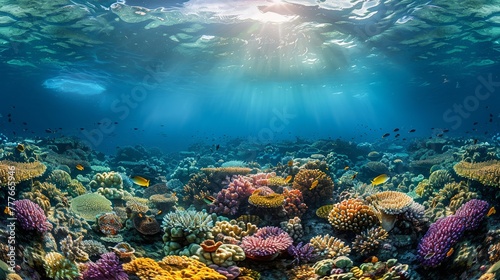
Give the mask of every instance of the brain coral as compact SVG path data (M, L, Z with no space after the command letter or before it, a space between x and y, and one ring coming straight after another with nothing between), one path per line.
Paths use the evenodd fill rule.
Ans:
M358 233L365 229L377 224L378 220L376 215L372 208L359 199L348 199L336 204L335 204L329 214L328 218L329 222L333 225L333 227L339 230L349 231L353 231Z
M305 201L308 205L311 204L323 204L328 201L332 200L333 193L332 195L334 185L332 180L327 174L320 170L316 169L301 169L296 175L292 187L293 188L301 191Z
M16 162L4 160L0 162L0 186L6 186L10 182L18 183L24 181L43 175L47 167L42 163L38 161L27 163Z
M89 193L76 197L71 200L70 209L74 212L82 217L88 221L95 221L97 215L102 213L111 212L112 208L111 206L111 202L103 196L99 194L95 193Z
M453 168L458 175L464 177L474 180L478 181L484 185L500 187L500 161L494 160L489 161L473 163L462 161L456 164Z

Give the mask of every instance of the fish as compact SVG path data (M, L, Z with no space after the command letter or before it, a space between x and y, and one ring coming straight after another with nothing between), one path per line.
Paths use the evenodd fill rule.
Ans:
M16 147L17 150L22 153L23 152L25 151L25 148L23 144L19 143Z
M144 216L142 215L144 214L140 213L137 215L141 218Z
M293 166L294 161L293 160L289 160L287 163L287 164L289 167Z
M212 204L216 199L212 196L208 195L205 195L203 198L204 202L208 204Z
M473 144L477 144L478 140L479 139L474 139Z
M390 136L390 133L386 133L381 137L384 138Z
M354 173L351 178L351 180L354 180L357 176L358 173Z
M376 177L371 181L372 185L376 186L382 184L383 184L388 181L390 177L389 176L385 174L382 174Z
M396 128L392 131L396 132L399 131L399 128Z
M284 179L285 183L289 183L291 181L292 177L292 175L289 175Z
M489 210L486 216L488 217L496 213L495 207L493 205Z
M80 164L77 164L75 167L77 170L82 171L84 170L84 166Z
M143 177L139 176L135 176L131 178L132 182L140 186L144 187L148 187L150 182L151 181Z
M162 214L162 210L160 210L155 214L158 215Z
M400 136L400 134L396 134L395 136L396 138Z
M6 214L12 216L13 216L13 211L9 208L11 207L6 206L4 210L4 214Z
M316 180L314 181L313 181L309 189L310 190L314 190L312 189L316 188L316 186L320 183L318 182L320 181Z
M408 132L412 133L416 131L416 129L412 129Z
M445 129L444 128L443 133L449 132L449 129Z
M479 122L474 122L473 125L477 125L478 123Z
M454 248L450 248L450 250L446 253L446 257L450 257L453 253L454 252Z
M377 263L378 261L378 257L374 256L372 256L368 257L368 258L364 260L364 263Z
M345 170L347 171L349 168L349 166L345 166L344 169Z
M216 150L219 150L220 146L218 143L216 146Z

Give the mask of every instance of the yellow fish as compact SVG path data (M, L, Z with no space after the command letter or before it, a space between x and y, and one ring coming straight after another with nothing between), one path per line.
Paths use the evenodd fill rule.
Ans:
M150 180L144 178L144 177L139 176L135 176L131 178L132 182L140 186L144 187L148 187L150 182Z
M319 184L318 180L316 180L313 182L312 183L310 187L309 190L312 190Z
M344 169L344 170L348 170L350 167L349 166L345 166Z
M84 166L80 164L77 164L75 167L77 170L82 171L84 170Z
M389 176L385 174L382 174L374 178L371 182L373 186L375 186L386 183L389 179L390 178Z
M488 217L496 213L495 207L491 207L488 212L486 216Z
M20 152L24 152L25 150L25 149L24 145L20 143L20 144L17 145L16 149Z
M292 175L288 175L285 179L285 181L284 179L285 183L289 183L291 181L292 177Z

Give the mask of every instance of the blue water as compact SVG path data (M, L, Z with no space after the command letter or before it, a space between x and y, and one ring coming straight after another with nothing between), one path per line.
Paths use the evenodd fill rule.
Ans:
M297 1L280 5L265 1L241 1L236 5L226 1L134 2L125 3L72 1L68 7L52 14L50 4L41 5L31 17L6 11L12 22L1 25L16 31L21 35L1 37L2 99L0 106L0 123L5 134L28 137L74 135L85 140L97 150L112 152L116 146L140 144L157 146L165 150L177 151L199 141L218 142L237 137L264 144L282 139L339 138L356 141L400 141L416 137L434 137L446 129L451 136L488 139L498 128L498 43L495 31L497 27L491 20L496 14L475 14L482 6L472 6L462 9L449 2L396 1L340 3ZM401 128L400 137L394 138L394 128ZM145 7L125 12L131 6ZM5 117L12 114L10 123ZM386 132L393 135L382 138Z

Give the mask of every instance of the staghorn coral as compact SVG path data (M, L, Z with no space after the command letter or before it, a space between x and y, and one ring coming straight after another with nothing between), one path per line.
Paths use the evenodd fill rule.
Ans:
M393 228L396 221L397 215L406 212L410 206L413 202L413 199L405 193L394 191L384 191L368 196L366 199L371 205L375 207L378 211L377 215L382 225L385 230L389 231Z
M68 235L66 238L60 241L61 246L61 250L63 254L67 259L71 261L75 261L84 262L89 260L89 256L84 250L84 246L82 242L83 238L83 236L81 236L75 240L72 239L71 235Z
M320 217L318 218L328 219L329 214L333 208L334 206L333 204L330 204L319 207L316 211L316 216Z
M24 181L41 176L46 171L46 166L42 163L38 161L27 163L4 160L0 162L0 186L6 186L10 182L17 184Z
M260 261L264 261L271 260L277 257L280 253L288 248L293 242L292 238L284 231L279 228L275 227L268 226L260 229L253 235L244 237L240 245L243 249L247 258Z
M55 252L50 252L45 255L43 263L47 276L56 280L69 280L78 279L80 276L78 268L75 263L69 260L59 253Z
M251 223L246 223L242 221L231 220L229 221L217 221L212 229L212 234L216 239L218 241L222 241L227 244L226 240L234 240L239 243L243 237L251 235L257 232L257 226Z
M102 213L111 212L112 208L111 207L111 202L103 196L99 194L95 193L89 193L74 198L71 200L70 209L74 212L82 217L88 221L95 221L97 215Z
M318 235L312 238L311 238L310 242L315 249L313 252L321 258L333 258L341 256L348 256L352 249L348 246L341 240L328 234L326 235Z
M366 230L357 235L356 236L354 241L352 245L352 249L362 255L365 256L375 251L380 245L380 243L388 237L388 232L381 227L373 227Z
M147 258L138 258L128 263L122 265L126 273L137 275L142 280L148 280L152 279L159 280L181 280L185 279L200 280L226 280L227 278L204 264L194 259L189 258L185 256L166 256L160 261L158 263L151 259Z
M333 186L334 188L333 182L329 176L321 170L315 169L301 169L295 176L294 181L292 187L293 189L300 190L304 198L304 201L309 205L313 205L324 204L325 200L331 200L332 198Z
M276 208L280 207L285 203L284 196L281 194L273 193L275 192L268 193L261 188L260 188L256 190L249 196L248 200L249 204L259 208Z
M378 223L377 217L371 207L366 204L360 199L348 199L334 205L328 217L329 222L338 230L349 231L353 231L358 233L365 229L373 226Z
M472 163L464 161L459 162L453 166L454 171L460 176L477 181L484 185L491 186L500 187L500 161L494 160L489 161Z

